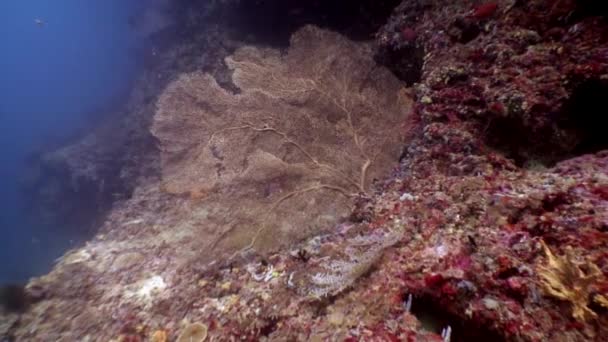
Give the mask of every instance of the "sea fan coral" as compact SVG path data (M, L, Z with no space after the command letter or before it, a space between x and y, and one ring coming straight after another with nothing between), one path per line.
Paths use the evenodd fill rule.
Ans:
M210 231L196 235L217 237L212 246L224 251L249 245L260 251L288 242L302 239L348 215L354 196L369 191L372 180L388 170L398 159L401 139L399 124L407 117L409 99L400 83L388 70L378 67L368 46L351 42L334 33L307 26L293 35L288 53L282 54L276 50L247 47L238 50L226 60L227 66L234 71L232 81L242 92L235 94L221 87L213 76L197 72L183 75L169 86L160 98L151 132L160 140L164 189L168 193L188 196L202 202L214 215L214 221L203 224ZM360 74L353 70L366 70Z

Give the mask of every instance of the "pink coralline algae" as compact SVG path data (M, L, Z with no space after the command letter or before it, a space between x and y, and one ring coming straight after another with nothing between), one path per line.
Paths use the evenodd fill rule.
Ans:
M480 4L471 12L463 2L433 1L433 9L423 9L422 1L403 2L392 18L421 33L416 40L426 48L421 81L416 87L422 130L411 140L400 171L384 185L385 195L376 198L372 207L391 206L391 199L404 192L419 200L390 213L405 224L412 240L391 252L396 263L388 267L400 281L400 291L433 303L443 311L464 326L485 327L487 334L496 333L503 339L535 341L550 340L603 340L608 336L606 308L591 299L585 304L594 312L593 319L580 320L573 317L567 303L546 292L537 270L547 261L540 244L545 243L560 256L569 245L578 263L596 265L603 271L589 285L597 295L605 296L607 277L608 207L606 186L608 179L608 142L590 126L602 116L581 118L580 113L605 104L594 98L594 92L605 90L608 62L602 57L608 43L608 26L602 18L585 15L568 17L558 13L582 13L575 2L560 2L559 12L552 1L522 2L501 1ZM439 254L427 252L438 246L449 246ZM378 42L382 52L391 53L391 46ZM464 31L475 33L466 40L460 39ZM469 19L486 20L482 27ZM377 219L390 223L391 218L380 215ZM390 31L395 24L387 24L384 29ZM433 213L440 209L441 217ZM457 330L454 336L464 336Z
M480 5L475 8L472 13L471 16L472 17L480 20L489 18L495 13L498 8L498 3L496 2L488 2Z
M404 27L401 31L402 36L405 41L410 42L414 41L415 40L417 35L416 32L416 31L409 27Z

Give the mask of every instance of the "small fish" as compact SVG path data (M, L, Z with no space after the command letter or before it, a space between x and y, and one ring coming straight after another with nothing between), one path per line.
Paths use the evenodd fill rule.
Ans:
M47 23L44 20L37 18L35 19L34 20L35 24L39 26L43 26Z

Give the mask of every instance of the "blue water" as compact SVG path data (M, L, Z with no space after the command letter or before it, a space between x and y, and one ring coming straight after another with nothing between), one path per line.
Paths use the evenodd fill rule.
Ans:
M119 103L127 94L134 78L140 70L139 60L143 39L132 27L132 18L140 14L147 1L141 0L1 0L0 6L0 144L0 283L23 281L32 276L46 272L54 260L70 246L70 237L58 235L61 227L49 230L26 224L27 213L23 210L23 196L18 187L18 179L24 171L24 158L33 150L43 147L50 141L70 136L99 120L103 114L102 109L112 103Z

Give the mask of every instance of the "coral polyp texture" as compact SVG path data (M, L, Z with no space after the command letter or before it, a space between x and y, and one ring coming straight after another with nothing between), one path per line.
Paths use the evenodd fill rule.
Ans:
M330 32L307 26L295 34L286 53L255 47L240 48L226 60L236 92L220 87L214 78L200 71L178 76L160 98L152 129L161 149L160 177L138 185L132 198L113 208L99 234L87 245L64 256L50 274L30 281L26 290L32 300L30 308L0 325L19 340L142 340L160 332L174 340L194 322L206 326L206 340L351 341L602 341L608 340L608 150L603 129L608 72L608 23L592 1L491 1L406 0L399 5L378 34L375 54L365 42L356 44ZM413 112L408 114L406 91L385 69L372 63L372 54L408 83L415 76ZM404 144L405 149L397 169L390 168ZM340 220L354 206L349 220Z

